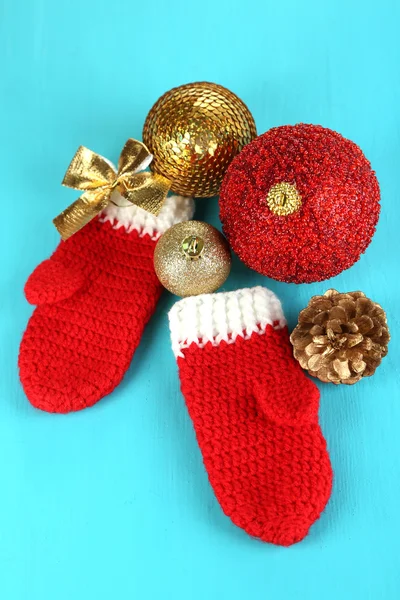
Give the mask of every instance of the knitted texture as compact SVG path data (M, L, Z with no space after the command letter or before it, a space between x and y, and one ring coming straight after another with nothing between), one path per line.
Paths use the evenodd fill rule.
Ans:
M37 267L28 280L24 290L29 303L37 305L29 322L21 343L19 358L20 378L28 399L36 407L46 411L62 413L79 410L91 406L117 386L127 370L146 324L153 312L162 290L153 267L153 255L157 238L170 226L177 222L191 218L193 211L193 200L172 195L167 200L159 216L155 217L136 207L119 208L111 204L101 217L92 221L66 241L61 242L52 256ZM119 195L113 199L124 204Z
M172 344L178 363L182 390L194 427L210 482L225 514L248 533L266 542L288 546L304 538L313 522L319 517L330 496L332 483L332 471L326 445L318 423L319 391L305 375L293 357L283 314L278 298L266 289L257 288L186 298L176 303L169 313Z

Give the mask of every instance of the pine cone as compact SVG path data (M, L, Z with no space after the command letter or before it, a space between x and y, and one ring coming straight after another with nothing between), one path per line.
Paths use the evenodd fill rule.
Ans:
M380 305L370 300L361 292L340 293L331 288L322 296L312 296L308 306L299 313L299 322L290 337L294 350L294 355L303 369L308 370L310 374L324 382L354 384L363 377L373 375L381 360L387 353L387 346L390 339L385 312Z

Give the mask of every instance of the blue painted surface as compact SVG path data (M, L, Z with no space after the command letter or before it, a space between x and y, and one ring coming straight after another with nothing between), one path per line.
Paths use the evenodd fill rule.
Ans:
M400 597L399 540L400 417L398 333L400 296L398 257L399 220L400 100L398 25L400 5L394 0L352 2L341 0L332 3L258 0L251 3L209 0L142 3L98 0L59 2L48 0L1 0L0 165L2 206L0 324L0 597L5 600L201 599L256 599L394 600ZM31 408L19 385L16 365L19 341L31 311L22 294L23 283L35 265L50 254L58 240L50 220L76 196L58 185L77 146L83 144L115 160L127 136L139 137L146 113L160 94L178 84L198 80L216 81L232 89L245 100L255 116L259 132L285 123L314 122L336 129L359 144L373 164L382 187L382 212L376 235L368 251L354 267L327 283L297 286L266 280L235 261L227 289L259 284L270 286L282 299L291 327L310 296L333 286L343 291L360 289L386 308L393 337L388 355L374 377L351 387L322 385L321 419L336 475L331 502L305 541L288 549L261 544L234 527L222 513L209 486L179 388L174 359L170 349L166 314L174 299L165 293L122 386L92 409L65 416L47 415ZM198 201L197 217L218 225L217 200Z

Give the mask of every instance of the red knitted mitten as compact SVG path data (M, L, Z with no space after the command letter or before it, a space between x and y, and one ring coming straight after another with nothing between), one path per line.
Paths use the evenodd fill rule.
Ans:
M24 290L29 303L38 305L29 321L20 346L19 363L21 382L31 403L36 407L49 412L67 412L90 407L117 386L127 370L146 324L153 312L162 290L153 268L153 255L156 241L163 232L175 223L191 218L193 211L193 200L179 196L169 196L158 217L127 203L115 192L112 199L122 206L110 204L100 218L96 218L66 241L62 241L52 256L37 267L28 280Z
M284 316L278 298L267 289L256 287L234 292L211 294L186 298L176 303L169 313L172 343L179 367L181 386L194 427L210 482L225 514L248 533L267 542L288 546L303 539L324 508L331 493L332 471L325 441L318 423L319 391L305 375L293 357Z

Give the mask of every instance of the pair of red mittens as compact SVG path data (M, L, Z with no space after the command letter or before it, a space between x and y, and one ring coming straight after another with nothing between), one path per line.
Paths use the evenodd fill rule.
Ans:
M328 502L332 483L332 472L325 442L318 423L319 390L304 374L293 357L280 301L268 289L258 288L192 297L177 302L169 314L173 348L178 360L182 388L212 486L224 512L241 528L264 541L288 546L302 539ZM126 372L146 324L155 309L162 288L154 272L153 257L156 240L168 227L193 215L193 201L186 198L171 195L157 218L139 208L109 206L103 214L59 246L51 258L38 266L25 285L26 297L36 306L21 343L19 361L21 382L31 403L38 408L51 412L67 412L91 406L117 386Z

